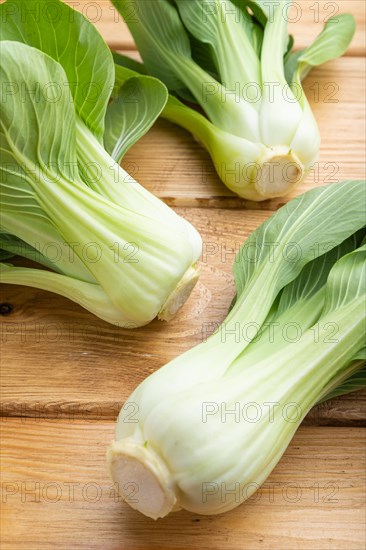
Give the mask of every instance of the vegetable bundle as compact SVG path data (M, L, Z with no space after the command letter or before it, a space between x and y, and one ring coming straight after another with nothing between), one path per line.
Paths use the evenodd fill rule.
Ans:
M194 265L201 253L201 238L192 226L142 187L117 164L130 146L149 129L165 105L168 93L164 85L153 77L135 75L132 71L114 65L112 54L98 32L86 19L59 0L26 1L8 0L0 8L1 25L0 34L2 57L0 71L1 90L0 141L2 160L0 168L1 196L1 221L0 244L3 259L14 253L37 261L51 270L46 270L1 264L1 281L41 288L70 298L108 322L129 327L145 325L156 316L168 320L184 302L198 278Z
M242 197L257 201L284 195L301 181L317 159L320 142L319 132L301 83L311 69L343 54L346 50L354 34L355 22L351 15L338 15L329 19L323 31L309 47L302 51L292 52L294 41L288 33L288 22L291 18L291 0L135 0L132 14L130 0L113 0L113 3L124 17L144 61L142 69L161 79L172 93L164 110L162 116L190 131L203 145L211 156L218 174L227 187ZM199 105L207 117L183 104L175 96ZM126 64L126 59L116 57L117 63Z
M255 230L242 247L234 264L234 274L237 292L235 303L221 327L206 341L172 361L146 379L132 394L120 412L114 441L108 451L109 469L121 492L132 482L138 487L137 497L131 505L154 519L181 508L204 514L217 514L231 509L247 498L262 484L279 460L304 417L313 405L322 400L357 388L365 379L366 242L364 229L366 218L366 181L347 181L332 186L314 189L291 201Z

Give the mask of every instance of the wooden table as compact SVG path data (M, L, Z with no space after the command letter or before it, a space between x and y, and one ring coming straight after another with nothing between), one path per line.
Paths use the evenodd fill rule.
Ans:
M123 165L145 186L197 226L204 238L204 254L201 262L202 276L189 301L169 325L156 321L136 331L117 329L95 318L70 301L39 290L10 286L3 287L1 301L13 304L13 312L1 318L2 340L1 366L2 498L2 550L82 549L125 550L148 549L229 550L360 549L365 547L364 483L365 479L365 392L360 392L320 405L311 411L279 464L261 490L246 503L229 513L214 517L204 517L181 511L155 523L134 511L118 497L106 472L105 448L113 436L115 419L121 405L138 383L160 366L201 340L203 324L223 320L234 292L231 269L236 249L246 236L283 203L283 199L257 204L238 199L223 186L213 171L209 157L186 132L161 120L127 155ZM296 193L337 180L364 177L365 89L363 47L365 24L365 6L362 0L340 0L333 2L300 0L302 14L298 22L292 25L298 47L304 46L319 31L326 16L336 9L353 12L358 22L357 34L346 56L314 71L304 83L323 137L319 164ZM90 2L83 0L72 4L94 21L112 48L136 55L131 37L121 21L114 21L115 14L108 1Z

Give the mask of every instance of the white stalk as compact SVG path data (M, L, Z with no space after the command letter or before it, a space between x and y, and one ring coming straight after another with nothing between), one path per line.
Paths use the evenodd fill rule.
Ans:
M141 413L140 404L144 394L149 393L149 378L144 382L140 390L128 400L138 412L136 418L139 423L122 426L129 436L117 437L108 450L109 469L122 494L127 481L135 483L138 490L136 501L130 504L144 514L155 519L181 507L196 513L217 514L231 509L250 496L262 484L282 455L300 423L312 405L316 403L335 374L342 371L345 379L353 373L344 367L351 362L354 347L363 343L364 307L362 298L323 319L322 327L328 322L337 322L340 329L338 334L339 344L325 343L327 331L320 329L319 344L314 346L314 333L310 330L304 333L300 341L257 365L255 371L244 368L234 377L224 377L195 385L194 380L188 390L179 391L179 377L177 381L177 392L155 401L146 415ZM257 403L263 413L256 422L247 421L242 412L249 403ZM165 367L154 375L164 380ZM277 413L269 407L264 403L277 403ZM122 411L118 423L123 423L126 415ZM298 368L293 367L298 357L302 358ZM297 405L290 409L291 402Z

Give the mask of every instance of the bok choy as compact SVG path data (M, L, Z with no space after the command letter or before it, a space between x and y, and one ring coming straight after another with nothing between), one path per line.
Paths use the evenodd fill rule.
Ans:
M168 320L185 301L198 278L195 264L201 253L201 238L195 229L166 205L144 189L117 164L130 146L150 128L165 105L168 95L165 86L155 78L143 76L114 65L112 54L92 24L59 0L8 0L0 6L0 34L2 58L0 69L1 94L0 143L2 153L0 170L1 196L1 217L0 248L7 253L20 255L46 266L48 270L1 264L1 282L26 285L55 292L73 300L108 322L130 327L146 324L157 316Z
M109 469L122 494L134 483L138 490L131 505L146 515L156 519L181 508L200 514L217 514L231 509L250 496L261 485L280 459L302 420L314 404L331 396L347 392L360 386L364 380L366 320L366 181L347 181L330 186L314 189L288 203L251 234L241 249L234 264L234 274L237 292L236 299L224 323L206 341L175 359L141 383L122 408L117 423L115 439L107 453Z
M144 69L164 82L172 94L161 116L189 130L208 151L211 156L218 174L227 187L242 197L257 201L285 195L302 180L317 160L320 143L319 131L301 83L311 69L341 55L346 51L355 31L355 22L351 15L343 14L329 19L323 31L307 49L292 52L294 42L287 29L290 16L291 0L173 0L135 0L133 15L130 0L112 0L115 6L124 17L143 59ZM178 98L197 104L204 111L205 115L182 103ZM117 63L123 63L123 58L117 58Z

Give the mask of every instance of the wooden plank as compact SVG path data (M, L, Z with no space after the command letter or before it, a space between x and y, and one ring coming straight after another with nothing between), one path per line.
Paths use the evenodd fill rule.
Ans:
M288 199L313 187L347 179L365 179L365 146L364 137L366 132L364 98L366 93L365 86L364 61L357 58L341 58L313 71L305 82L305 90L319 125L322 141L319 159L305 181L290 195ZM190 206L257 209L274 210L284 203L284 198L260 203L241 200L228 190L218 177L208 154L192 137L188 132L166 121L159 120L152 130L131 149L123 161L123 166L141 183L172 206Z
M201 233L204 241L200 280L189 300L174 320L167 324L157 321L136 330L125 330L105 323L67 299L31 288L3 285L1 291L1 301L13 305L12 312L0 320L2 346L1 363L2 415L63 418L76 417L95 419L105 418L114 419L123 403L137 385L148 375L174 357L202 341L225 317L235 291L231 272L235 255L246 238L271 212L210 209L176 209L183 216L193 223ZM353 396L342 398L320 406L309 417L308 422L314 424L342 424L361 425L366 419L366 392Z
M321 31L326 20L333 15L344 13L352 13L356 19L357 31L347 55L360 56L364 55L364 36L366 24L365 3L361 0L338 0L334 1L322 0L315 2L311 0L297 0L288 15L290 33L294 35L296 49L301 49L309 45ZM132 37L125 23L113 5L107 0L100 0L94 3L87 0L71 1L67 2L94 23L112 49L134 49L135 47ZM134 17L138 9L133 0L129 1L130 17Z
M75 549L132 550L153 549L227 550L260 549L303 550L350 550L363 549L365 541L364 513L365 431L357 428L319 428L301 427L284 456L260 491L245 503L228 513L216 516L201 516L185 512L175 513L162 520L155 522L134 511L118 497L106 471L105 462L105 448L113 436L114 423L59 422L24 420L2 420L2 503L1 526L3 550Z

